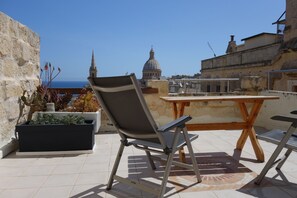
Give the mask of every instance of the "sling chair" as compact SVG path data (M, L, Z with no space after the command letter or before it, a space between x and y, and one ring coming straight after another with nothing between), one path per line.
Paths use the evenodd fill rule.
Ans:
M286 161L293 150L297 151L297 136L296 132L297 124L297 118L288 117L282 116L273 116L271 119L279 121L290 122L291 124L287 131L275 130L270 131L265 133L261 135L257 135L257 138L278 145L262 170L260 174L257 178L255 182L255 184L260 185L261 182L269 170L277 164L276 169L276 170L280 170L283 165ZM283 148L286 148L287 150L283 157L277 159ZM293 111L290 113L294 114L297 114L297 111Z
M191 120L191 116L184 116L158 128L147 106L135 75L133 74L124 76L104 77L97 78L89 77L88 79L92 88L96 95L100 104L115 127L121 138L118 152L107 186L107 190L111 189L114 180L140 189L140 190L155 194L160 198L164 196L165 191L172 164L181 167L193 170L198 182L201 182L201 178L195 157L192 149L191 142L199 136L196 135L188 134L185 124L187 121ZM119 165L124 148L132 145L138 149L144 150L148 159L151 169L156 170L154 160L164 160L164 155L166 165L160 189L150 188L142 183L135 181L116 175L117 170ZM187 164L173 160L173 156L178 149L187 145L192 164ZM151 155L151 152L161 154L160 158L154 155Z

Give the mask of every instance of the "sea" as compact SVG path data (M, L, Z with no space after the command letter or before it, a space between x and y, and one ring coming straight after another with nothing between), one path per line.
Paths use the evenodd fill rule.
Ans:
M89 85L89 82L87 81L53 81L51 84L51 88L83 88Z

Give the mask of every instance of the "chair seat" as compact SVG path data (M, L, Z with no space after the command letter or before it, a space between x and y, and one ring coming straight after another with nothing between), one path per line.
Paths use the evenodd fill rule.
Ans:
M161 144L159 143L154 143L151 141L140 140L136 140L132 139L134 140L129 142L136 145L142 145L158 149L163 149ZM174 132L169 131L167 132L162 133L163 136L165 141L168 148L171 149L172 147L174 135ZM181 134L180 133L179 138L177 145L177 148L180 148L186 145L186 143L183 135ZM194 134L188 134L190 141L192 141L198 138L198 135Z
M281 130L273 130L271 131L270 131L260 135L257 135L257 138L265 141L273 143L278 145L280 141L281 141L284 136L286 132ZM286 148L290 148L294 150L297 150L297 138L295 134L293 134L288 141L285 146Z

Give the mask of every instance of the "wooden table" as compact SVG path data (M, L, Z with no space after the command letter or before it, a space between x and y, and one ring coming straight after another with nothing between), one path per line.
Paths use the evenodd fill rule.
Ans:
M276 96L249 96L237 95L233 96L183 96L161 97L162 100L172 103L173 107L173 111L175 119L183 115L185 107L190 105L191 102L205 102L218 101L216 102L231 101L237 103L241 113L242 122L213 123L187 124L188 130L237 130L242 129L242 133L237 142L236 149L241 151L248 137L250 138L256 157L258 161L264 162L264 154L262 149L256 137L256 134L253 127L255 121L260 110L264 100L280 99ZM181 161L185 161L185 156L183 150L179 151ZM247 108L247 102L252 104L251 110L249 112Z

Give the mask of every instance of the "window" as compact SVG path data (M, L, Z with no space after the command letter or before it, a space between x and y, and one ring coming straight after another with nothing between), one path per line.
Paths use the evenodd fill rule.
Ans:
M207 85L207 92L210 92L210 85Z
M216 92L220 92L220 85L217 85L216 88Z

